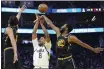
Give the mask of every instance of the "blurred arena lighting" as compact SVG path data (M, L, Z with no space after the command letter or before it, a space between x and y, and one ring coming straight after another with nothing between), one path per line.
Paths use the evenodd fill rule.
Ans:
M83 7L82 12L85 12L85 9Z
M88 8L90 9L84 8L71 8L61 9L57 9L49 8L48 14L49 13L75 13L88 12L100 12L104 10L101 8ZM3 7L1 8L2 12L18 12L18 8L11 8ZM45 13L41 13L37 10L39 9L27 9L22 13L34 13L43 14ZM30 2L30 4L31 4L31 3ZM27 7L28 7L28 6L27 5ZM97 10L96 11L96 9L97 9Z
M24 44L28 44L33 42L32 41L26 40L22 40L23 45Z
M52 9L52 13L77 13L81 12L81 8L69 8L65 9ZM2 7L2 12L18 12L18 8L10 8ZM40 13L38 10L39 9L27 9L22 13ZM45 13L43 13L43 14L44 14ZM42 13L41 13L41 14L42 14Z
M1 2L4 6L8 6L11 7L15 6L15 1L3 1Z
M26 7L30 7L28 8L33 7L34 7L34 2L32 1L21 1L20 3L21 7L22 5L26 5Z
M104 28L81 28L77 29L74 29L70 32L73 33L89 33L100 32L104 32ZM22 28L18 29L18 33L32 33L33 29L20 29ZM51 34L56 34L54 30L48 29L48 33ZM44 34L43 30L42 29L38 29L37 32L39 34ZM2 28L2 33L6 32L5 31L5 28Z
M95 21L96 20L96 16L92 16L94 17L90 20L92 21Z
M17 8L2 8L2 10L1 8L2 12L18 12L20 10ZM41 13L36 9L25 9L23 13L34 13L32 14L36 13L40 14L44 14L45 13Z
M81 8L68 8L64 9L52 9L52 13L77 13L81 12Z

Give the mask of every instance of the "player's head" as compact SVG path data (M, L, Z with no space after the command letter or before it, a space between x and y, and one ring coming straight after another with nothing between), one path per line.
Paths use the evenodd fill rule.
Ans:
M19 22L16 16L10 16L8 21L8 25L11 26L16 26Z
M61 35L63 33L67 33L66 34L72 31L73 29L72 25L70 24L63 24L65 25L61 26L60 33L61 31Z
M45 38L44 37L40 37L39 42L40 45L44 45L45 43Z

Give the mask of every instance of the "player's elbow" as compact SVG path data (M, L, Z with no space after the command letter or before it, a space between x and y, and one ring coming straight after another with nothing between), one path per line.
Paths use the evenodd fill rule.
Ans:
M50 41L51 41L49 36L48 38L47 36L46 40L48 44Z
M37 38L37 34L32 34L32 40L36 39Z
M56 27L54 28L56 32L56 33L60 33L60 29Z
M85 43L78 39L77 37L72 35L70 38L71 41L81 46L85 46Z
M70 41L75 43L76 41L77 43L77 37L73 35L72 35L68 37L70 38L69 39Z

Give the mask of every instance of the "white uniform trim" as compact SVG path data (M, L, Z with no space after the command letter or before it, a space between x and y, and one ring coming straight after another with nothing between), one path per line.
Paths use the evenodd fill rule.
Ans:
M32 39L32 43L33 45L35 51L38 46L39 45L38 42L37 38L33 40Z
M46 49L44 46L42 47L40 47L37 38L33 40L32 39L33 47L34 47L34 50L35 51L33 56L33 65L37 67L45 68L44 67L49 67L49 56L48 56L48 52L50 53L51 50L51 41L47 43L47 42L45 42ZM42 53L42 58L39 58L39 54L40 52L39 51L42 50L43 52L41 52ZM47 52L47 51L49 51ZM47 49L47 50L46 50Z

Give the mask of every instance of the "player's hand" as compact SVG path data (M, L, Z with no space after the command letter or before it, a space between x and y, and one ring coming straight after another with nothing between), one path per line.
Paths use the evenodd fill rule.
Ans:
M42 15L40 16L44 18L45 16L46 15Z
M97 47L99 48L94 48L94 52L97 53L101 53L99 52L104 51L104 48Z
M37 14L35 14L37 20L38 18L39 20L39 15Z
M18 57L16 53L14 56L13 64L14 62L15 64L18 60Z
M20 9L19 7L19 12L23 12L26 8L26 6L24 4Z
M39 15L37 14L35 14L36 18L37 19L32 22L34 23L39 20Z
M45 21L43 17L43 16L38 17L41 18L39 20L41 25L42 24L45 22Z
M36 18L36 20L41 20L42 18L42 16L40 16L37 14L35 14Z

